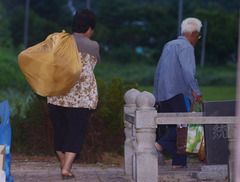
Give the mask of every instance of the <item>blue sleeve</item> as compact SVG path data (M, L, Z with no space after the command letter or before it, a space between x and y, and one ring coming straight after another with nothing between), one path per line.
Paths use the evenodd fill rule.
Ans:
M186 47L188 48L183 48L179 53L179 59L182 70L183 75L184 79L187 84L197 95L201 95L201 93L198 87L198 83L196 78L195 80L196 69L195 58L194 52L194 48L192 47Z

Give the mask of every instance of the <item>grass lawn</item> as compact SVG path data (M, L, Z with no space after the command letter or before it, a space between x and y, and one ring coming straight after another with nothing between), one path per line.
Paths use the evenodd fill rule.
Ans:
M202 93L203 97L203 101L211 101L230 100L235 100L236 98L236 87L234 86L201 86L200 89ZM23 110L22 109L22 113L24 109L23 109L30 94L30 92L22 93L21 93L16 90L12 89L7 89L9 90L0 90L0 102L4 102L3 101L8 99L11 110L11 114L15 114L16 110L17 102L19 105L20 103ZM142 91L147 91L151 93L153 93L153 86L139 86L139 90Z
M235 100L236 98L236 87L234 86L204 86L200 87L200 89L203 97L203 101L212 101L229 100ZM149 86L150 87L141 87L140 85L139 90L142 91L147 91L153 93L153 87Z
M236 100L236 87L234 86L203 86L205 87L200 87L200 89L202 93L203 97L203 101L210 101L227 100Z

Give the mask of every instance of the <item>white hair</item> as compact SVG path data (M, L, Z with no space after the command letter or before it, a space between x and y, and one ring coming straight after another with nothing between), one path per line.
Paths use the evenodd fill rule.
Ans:
M202 24L200 20L195 18L188 18L184 20L183 19L181 26L181 34L190 33L194 32L195 31L200 32L200 30L202 26Z

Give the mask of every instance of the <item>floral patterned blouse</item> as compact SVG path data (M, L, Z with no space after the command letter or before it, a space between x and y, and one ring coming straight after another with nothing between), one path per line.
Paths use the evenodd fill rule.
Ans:
M75 35L76 42L78 46L79 53L82 63L83 67L82 68L82 73L81 73L78 81L73 88L68 91L67 93L56 96L50 97L47 98L47 102L51 104L66 107L87 108L92 109L96 109L98 100L98 94L96 81L95 77L94 72L93 72L96 65L100 60L99 53L98 55L99 49L99 47L97 43L83 36L79 35ZM86 44L93 49L88 49L91 51L85 50L84 49L86 48ZM81 43L79 47L79 42ZM95 48L95 52L93 48ZM94 52L96 53L94 56ZM88 54L91 53L93 54Z

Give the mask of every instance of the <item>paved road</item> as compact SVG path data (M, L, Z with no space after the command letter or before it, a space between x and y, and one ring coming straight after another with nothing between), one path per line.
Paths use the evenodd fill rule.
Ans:
M42 162L20 161L12 161L11 168L11 172L15 182L60 182L62 181L60 173L59 164L56 162ZM106 166L99 164L94 165L74 164L72 170L76 177L76 179L66 180L70 182L72 181L77 182L130 182L131 180L124 175L123 167L115 166ZM198 170L199 164L192 166L187 169L175 170L171 169L171 166L166 165L165 167L159 169L159 182L200 182L200 180L193 179L191 176L193 172ZM228 180L206 180L213 182L225 182Z
M11 168L11 172L15 182L57 182L62 181L58 162L41 162L19 161L16 162L12 161ZM114 167L99 165L90 165L78 164L74 164L72 170L76 177L76 178L68 180L66 181L91 182L128 182L129 180L124 176L124 172L123 167Z
M124 182L129 180L125 179L124 180L123 170L121 169L76 169L78 170L73 170L71 171L75 174L76 178L68 180L66 181L83 182ZM62 181L61 175L60 175L59 171L55 170L27 170L23 171L13 171L12 174L15 182L57 182Z

